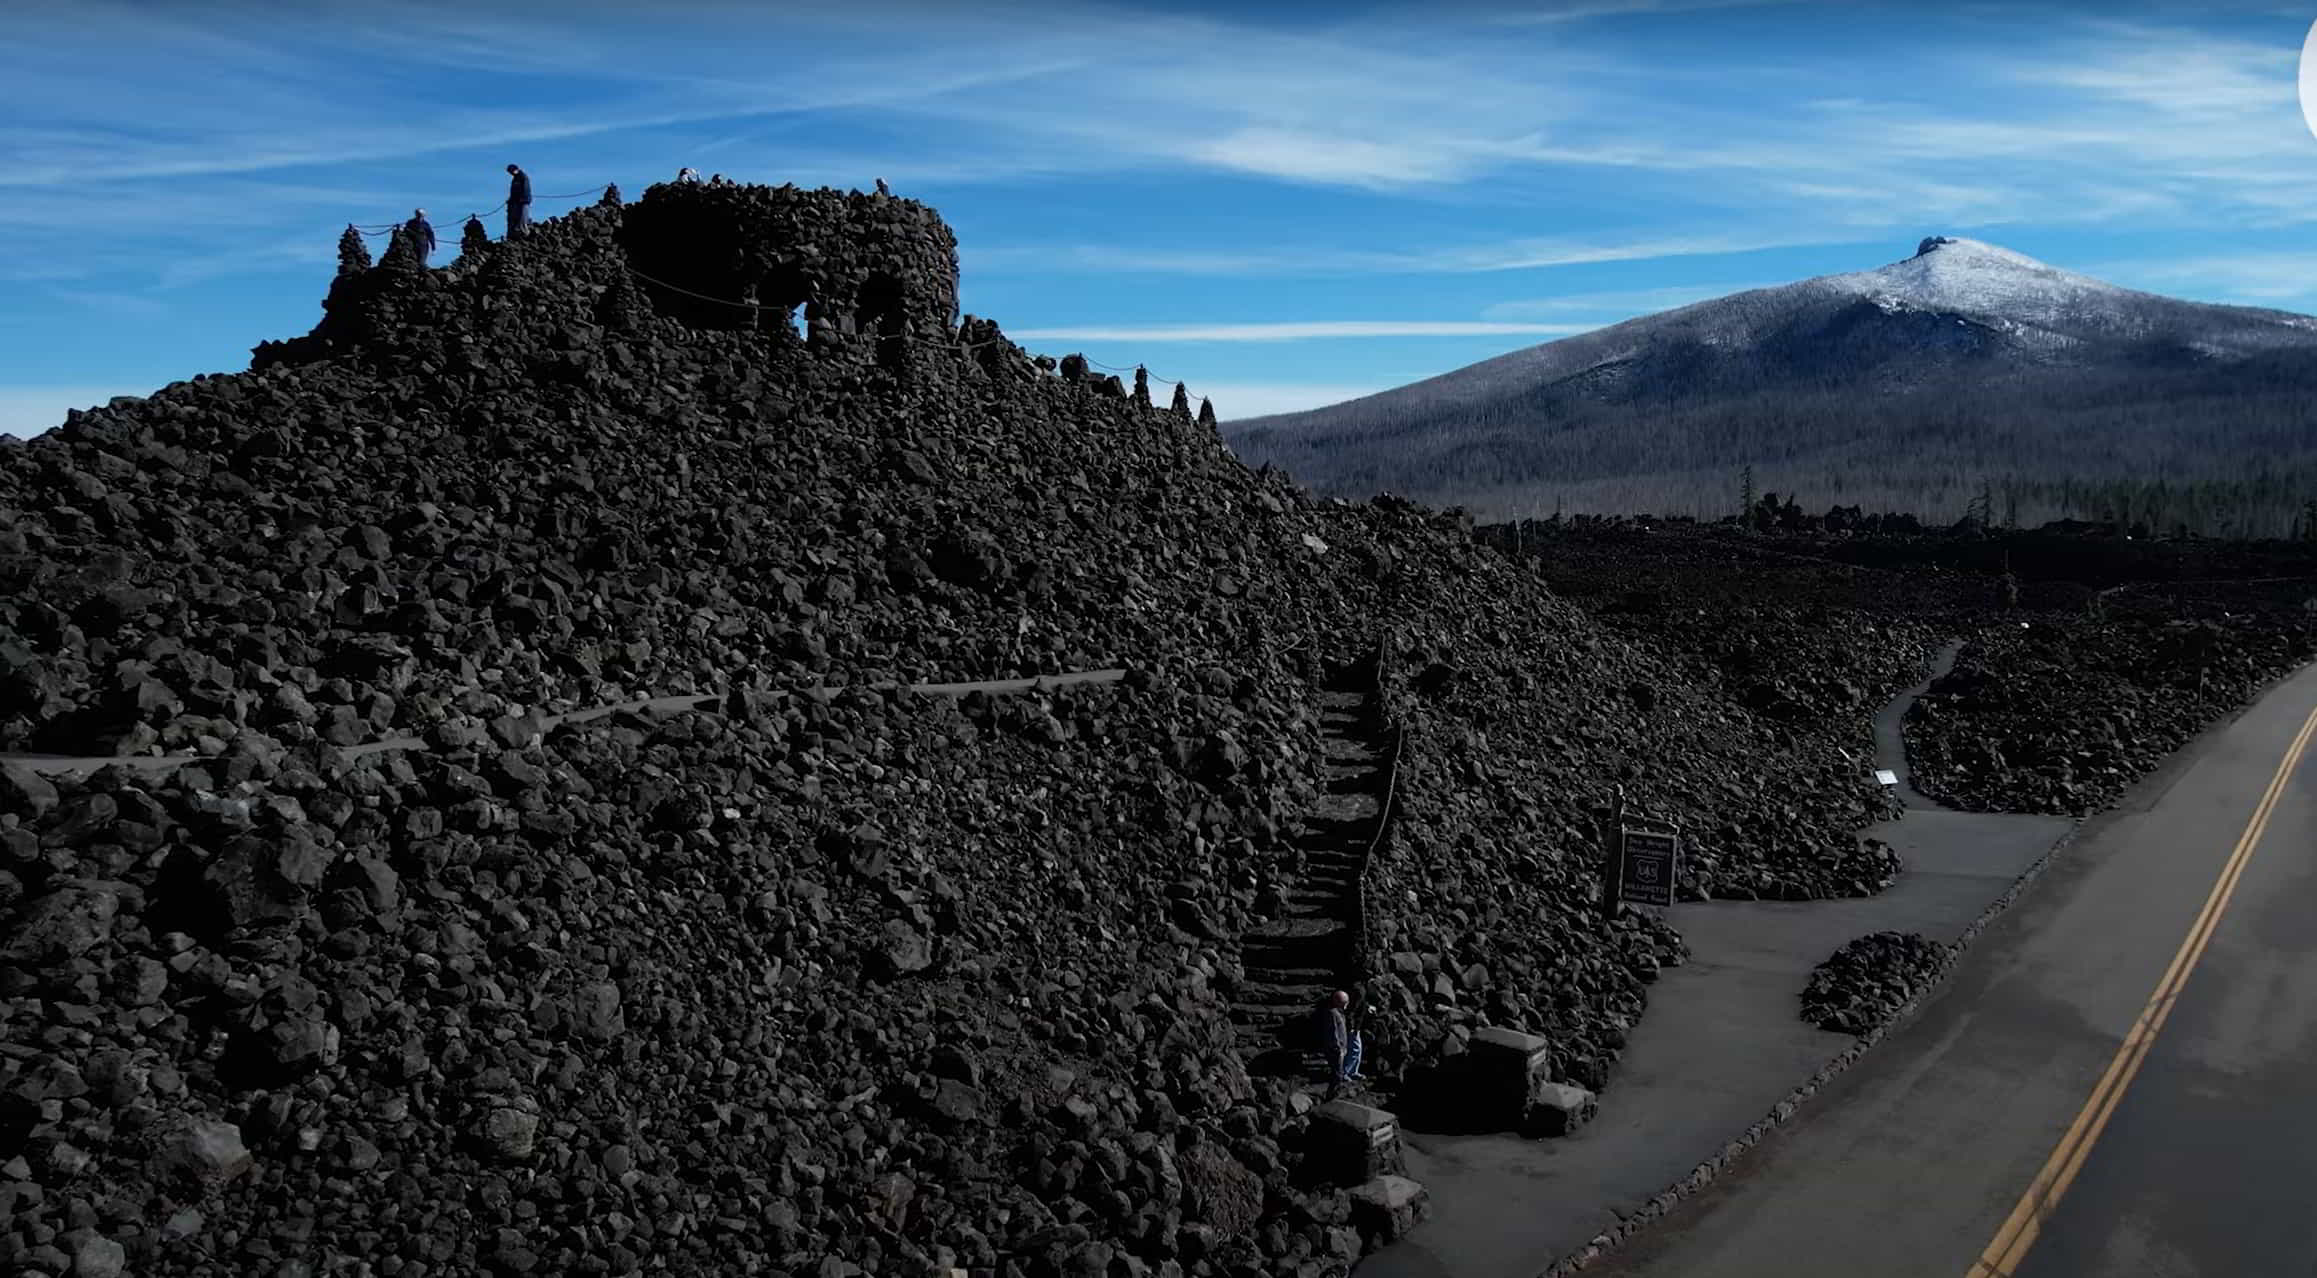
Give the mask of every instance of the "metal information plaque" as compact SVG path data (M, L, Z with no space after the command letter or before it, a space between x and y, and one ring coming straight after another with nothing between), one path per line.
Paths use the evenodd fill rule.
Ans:
M1622 842L1620 895L1626 902L1668 908L1673 904L1673 887L1679 863L1679 836L1674 833L1623 828Z

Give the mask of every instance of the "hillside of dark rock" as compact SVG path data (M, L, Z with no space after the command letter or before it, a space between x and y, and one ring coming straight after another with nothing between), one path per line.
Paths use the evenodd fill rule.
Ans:
M1344 1195L1301 1176L1306 1103L1234 1052L1226 1008L1245 973L1238 943L1294 879L1293 840L1319 789L1318 690L1331 669L1384 650L1389 712L1406 727L1398 836L1370 868L1368 976L1375 1084L1385 1092L1492 1023L1548 1035L1556 1078L1614 1094L1618 1049L1680 940L1655 922L1594 920L1594 817L1618 782L1689 829L1693 891L1803 897L1873 890L1892 866L1851 832L1891 811L1865 764L1864 713L1924 647L1919 633L1844 633L1746 677L1846 708L1827 721L1756 703L1688 649L1597 618L1447 517L1393 502L1321 502L1232 458L1208 422L1020 350L986 320L954 321L954 241L923 205L847 192L669 186L553 220L437 269L350 253L312 335L259 349L253 371L182 382L0 448L0 753L195 755L175 771L49 778L17 763L0 778L0 1268L10 1272L261 1273L712 1273L1333 1274L1369 1245ZM1127 666L1121 684L962 702L861 686ZM724 696L709 710L541 729L541 714L694 690ZM348 757L346 748L407 733L430 747Z

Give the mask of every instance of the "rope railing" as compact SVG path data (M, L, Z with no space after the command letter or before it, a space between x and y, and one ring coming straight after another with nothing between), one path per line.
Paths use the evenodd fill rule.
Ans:
M793 312L800 303L787 304L755 302L713 296L659 279L628 266L628 273L649 284L696 300L753 312L772 310ZM1130 373L1142 368L1151 383L1172 386L1188 386L1188 382L1178 379L1168 379L1148 373L1147 366L1119 367L1079 355L1086 364L1111 372ZM1002 336L981 341L956 343L955 349L969 351L1002 345L1020 346L1013 339Z
M1388 604L1377 635L1371 689L1381 734L1389 742L1375 828L1364 848L1353 881L1353 916L1350 960L1355 970L1345 975L1362 986L1382 967L1375 949L1378 931L1371 877L1378 860L1387 851L1398 823L1400 776L1409 726L1394 716L1390 708L1392 637L1390 618L1398 602L1397 580L1387 585Z
M347 224L359 234L369 238L389 236L406 224L404 220L381 224ZM604 184L590 190L563 194L551 194L534 197L534 202L572 200L594 197L609 189L611 184ZM472 212L455 219L460 222L491 216L507 208L507 202L502 199L500 203L480 212Z

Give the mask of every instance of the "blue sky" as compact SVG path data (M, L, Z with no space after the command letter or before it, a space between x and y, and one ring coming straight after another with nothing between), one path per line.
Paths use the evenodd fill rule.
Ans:
M10 0L0 65L0 385L0 430L38 434L75 407L246 364L251 345L312 327L345 223L381 224L424 205L450 242L464 213L499 203L507 161L524 164L544 197L616 182L632 194L686 164L747 180L867 188L875 177L940 209L960 235L965 311L998 319L1023 344L1186 380L1227 418L1332 403L1624 318L1746 288L1896 261L1928 233L1966 234L2127 286L2203 300L2317 311L2317 145L2297 103L2297 65L2317 4L1895 4L1614 0L1408 4L759 3L281 2Z

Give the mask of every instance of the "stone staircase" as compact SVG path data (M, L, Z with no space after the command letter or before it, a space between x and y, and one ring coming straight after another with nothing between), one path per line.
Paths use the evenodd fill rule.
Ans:
M1327 991L1347 988L1358 970L1357 939L1358 884L1381 817L1389 761L1379 737L1379 716L1371 696L1372 672L1366 663L1355 663L1332 678L1323 690L1323 738L1325 745L1325 794L1305 820L1299 849L1302 871L1286 885L1284 910L1240 937L1245 979L1233 994L1232 1016L1240 1051L1256 1073L1294 1073L1301 1069L1309 1016Z

